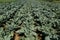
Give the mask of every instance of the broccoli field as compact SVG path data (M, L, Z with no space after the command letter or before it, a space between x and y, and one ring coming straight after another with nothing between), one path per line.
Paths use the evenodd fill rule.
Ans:
M58 2L46 1L32 0L18 0L14 1L16 0L12 1L7 1L5 2L4 0L4 2L0 0L0 40L60 40L60 3Z

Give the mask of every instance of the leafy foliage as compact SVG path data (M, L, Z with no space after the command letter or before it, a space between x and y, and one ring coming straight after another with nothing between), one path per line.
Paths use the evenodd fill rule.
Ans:
M16 0L0 0L0 3L11 2Z
M39 2L35 0L17 0L16 2L4 3L6 4L0 3L0 11L1 9L0 14L0 40L14 40L14 37L17 33L19 37L20 35L20 39L18 40L48 40L46 39L51 40L60 40L59 37L60 39L60 32L59 34L60 30L60 3L56 3L46 2ZM42 38L42 39L39 38L43 37Z

